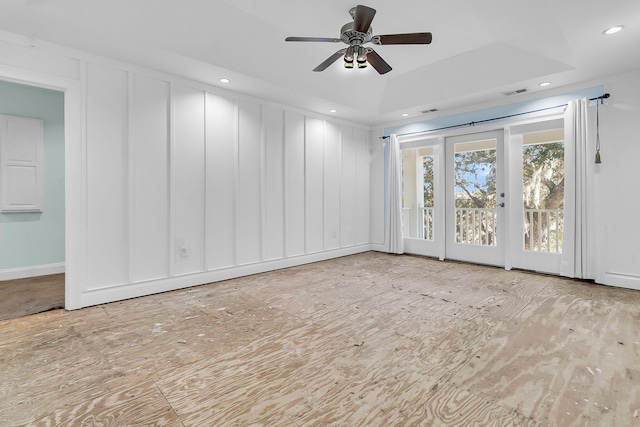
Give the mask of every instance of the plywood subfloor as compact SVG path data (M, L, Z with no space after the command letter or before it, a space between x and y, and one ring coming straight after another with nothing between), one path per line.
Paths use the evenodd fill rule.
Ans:
M605 287L555 277L406 256L366 253L310 265L75 311L56 311L0 322L0 425L173 426L638 426L640 417L640 292Z
M0 281L0 320L10 319L29 315L42 312L53 309L64 307L65 289L64 274L53 274L44 276L4 281Z

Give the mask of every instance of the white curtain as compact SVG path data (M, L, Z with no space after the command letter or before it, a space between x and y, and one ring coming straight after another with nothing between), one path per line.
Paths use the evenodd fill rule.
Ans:
M587 261L588 251L587 243L589 239L588 219L588 197L593 194L593 189L588 187L590 183L589 174L592 170L593 158L588 157L589 150L588 117L588 110L589 100L584 98L569 102L565 111L565 143L564 226L562 250L561 275L574 278L590 278L590 269Z
M401 155L397 135L393 134L389 137L388 158L388 210L385 241L386 251L390 253L401 254L404 252L402 229L402 182L401 184L402 176Z

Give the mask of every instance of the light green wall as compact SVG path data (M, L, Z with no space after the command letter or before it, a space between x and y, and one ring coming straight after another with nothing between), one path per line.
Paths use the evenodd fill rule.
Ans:
M37 118L44 120L44 136L43 213L0 213L0 270L59 263L64 262L64 139L64 94L60 92L0 81L0 114Z

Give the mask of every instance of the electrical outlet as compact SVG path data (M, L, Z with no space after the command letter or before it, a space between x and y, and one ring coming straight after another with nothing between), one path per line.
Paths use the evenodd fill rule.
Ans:
M180 248L180 255L183 257L188 257L189 255L189 247L186 245L182 245Z

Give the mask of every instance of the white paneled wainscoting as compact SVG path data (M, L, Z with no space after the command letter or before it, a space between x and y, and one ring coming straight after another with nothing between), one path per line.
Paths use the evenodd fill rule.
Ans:
M72 309L202 284L372 250L371 236L380 234L371 221L381 221L382 210L372 216L370 201L382 206L375 182L380 181L381 145L366 126L338 120L256 98L184 77L175 67L159 64L161 72L58 46L34 41L25 37L0 32L0 80L52 89L64 92L65 226L65 308Z
M174 81L88 61L85 66L86 114L87 275L80 302L84 306L229 278L370 250L370 173L369 132L364 128L319 117L200 85Z

